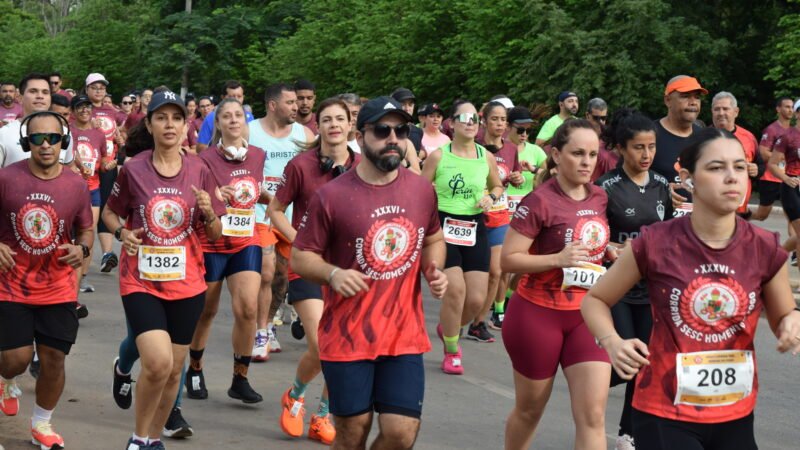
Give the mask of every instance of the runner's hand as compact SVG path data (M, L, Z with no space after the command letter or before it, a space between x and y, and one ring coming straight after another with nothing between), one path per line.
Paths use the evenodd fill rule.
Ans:
M511 172L508 177L508 181L514 186L518 186L524 183L524 178L521 174L520 172Z
M572 241L565 246L563 250L556 255L557 259L556 266L562 268L575 267L580 265L588 259L589 255L588 247L581 243L581 241Z
M11 250L11 249L7 244L0 243L0 272L5 272L13 268L15 264L14 257L17 253Z
M608 245L606 248L605 254L606 260L607 260L612 263L616 261L618 259L621 249L618 247L612 245Z
M485 195L479 200L478 205L482 210L486 212L490 209L494 202L488 195Z
M369 290L369 286L366 281L370 278L361 272L350 269L346 270L342 269L335 272L330 282L330 286L335 290L335 292L344 297L351 297L355 295L359 292L365 292Z
M794 188L798 187L799 184L800 186L800 178L796 177L790 177L784 182L790 187Z
M522 170L530 172L536 173L537 170L538 169L534 166L528 161L521 160L519 163Z
M216 215L213 210L211 206L211 200L209 194L203 190L197 189L193 184L191 187L195 195L197 203L198 208L202 211L207 220Z
M104 170L106 171L110 171L116 168L117 166L117 162L115 159L111 158L103 163Z
M782 353L789 351L796 356L800 351L800 312L796 311L792 311L782 319L778 327L778 345L777 350Z
M670 191L672 199L673 207L676 208L680 207L683 203L687 201L688 199L676 193L675 189L685 189L685 187L678 183L670 183Z
M143 227L132 231L125 229L122 230L122 237L123 249L131 256L135 256L138 252L138 248L142 241L140 237L144 231Z
M58 258L58 261L68 264L74 268L81 267L83 260L83 248L80 246L66 243L59 246L58 249L67 251L67 254L63 256Z
M234 198L235 193L235 189L233 186L227 185L219 188L220 193L223 201L227 201L230 205L231 200L235 199Z
M624 340L615 334L605 342L604 347L608 354L614 369L621 378L627 380L631 380L639 371L642 366L651 364L647 358L650 354L647 345L639 339L630 339Z
M437 268L435 262L431 262L425 270L424 275L428 283L431 292L434 298L441 299L446 291L448 284L447 278L443 271Z

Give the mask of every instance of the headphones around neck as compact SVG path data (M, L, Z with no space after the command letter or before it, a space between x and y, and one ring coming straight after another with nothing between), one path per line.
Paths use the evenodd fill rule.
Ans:
M69 146L71 139L69 124L65 118L59 114L49 111L38 111L30 114L23 119L20 126L19 144L24 152L30 152L31 148L27 130L29 122L34 118L40 116L44 116L46 115L55 117L62 123L62 134L61 149L66 150Z
M248 150L248 145L247 141L243 139L244 145L243 147L239 147L231 146L223 147L222 139L220 139L218 146L220 149L224 149L223 152L227 159L231 160L244 161Z
M323 174L333 172L333 179L347 172L352 166L355 160L355 152L348 146L347 148L349 156L349 162L346 166L342 165L338 165L334 166L335 162L327 156L321 155L321 147L317 149L316 153L319 161L319 167Z

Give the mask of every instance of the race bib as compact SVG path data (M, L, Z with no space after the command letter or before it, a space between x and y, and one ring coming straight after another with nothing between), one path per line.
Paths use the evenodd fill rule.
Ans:
M473 246L476 244L477 230L477 221L469 221L459 220L448 217L446 217L443 225L445 242L455 245L464 246Z
M565 290L572 287L576 287L589 290L605 273L607 269L601 265L585 262L576 267L563 268L563 280L561 289Z
M673 217L680 217L688 215L692 212L693 208L693 204L691 203L684 202L681 206L677 207L674 211Z
M95 172L95 169L97 160L95 159L91 159L87 161L83 160L82 159L81 164L85 171L88 171L88 176L90 177L94 176Z
M508 198L508 209L511 214L515 213L518 206L524 197L523 195L509 195Z
M248 237L253 236L253 234L255 223L255 210L251 209L245 209L227 208L227 213L222 218L222 233L224 236L237 237Z
M264 176L262 187L265 190L272 196L276 194L278 187L281 181L281 177Z
M681 404L706 407L731 405L749 396L752 392L755 371L752 351L746 350L723 350L686 353L680 353L676 355L677 389L674 404Z
M507 196L504 191L503 194L496 199L493 203L488 212L497 212L504 211L508 210L508 205ZM484 194L485 196L489 196L489 192L487 189Z
M174 247L140 246L138 256L138 267L141 280L156 281L176 281L185 279L186 273L186 251L184 246Z
M114 141L112 140L107 140L106 143L106 155L109 156L110 156L114 155Z

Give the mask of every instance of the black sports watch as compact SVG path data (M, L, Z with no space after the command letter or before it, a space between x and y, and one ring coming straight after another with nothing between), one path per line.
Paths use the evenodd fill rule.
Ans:
M85 259L89 257L90 255L90 251L89 246L83 243L78 244L80 245L83 251L83 259Z
M490 198L491 198L493 202L496 202L497 200L497 196L496 196L492 193L491 192L488 194Z
M122 240L121 236L121 232L124 228L124 226L120 226L114 231L114 235L115 239L121 242Z

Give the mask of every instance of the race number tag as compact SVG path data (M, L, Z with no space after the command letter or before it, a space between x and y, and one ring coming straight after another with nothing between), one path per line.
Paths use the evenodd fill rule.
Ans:
M237 237L248 237L253 236L253 234L255 223L255 210L251 209L245 209L227 208L227 213L222 218L222 233L224 236Z
M674 404L681 404L697 406L723 406L733 404L749 396L752 392L755 371L752 351L746 350L724 350L687 353L680 353L676 355L677 389Z
M518 206L524 197L523 195L509 195L508 198L508 209L511 214L515 213Z
M475 246L477 234L477 221L466 221L454 219L446 216L444 223L444 234L445 242L455 245L464 246Z
M504 191L503 194L498 197L496 201L494 201L488 212L494 212L505 211L509 209L508 203L507 196ZM484 194L485 196L489 196L489 192L487 189Z
M185 279L186 273L186 254L185 247L170 247L140 246L138 256L138 267L141 280L156 281L176 281Z
M281 181L281 177L264 176L262 187L265 190L273 197L276 193L278 188Z
M81 162L83 169L84 167L84 172L88 172L88 176L90 177L94 176L95 172L95 169L97 160L95 159L91 159L87 161L83 160Z
M565 290L571 287L577 287L589 290L606 272L606 268L600 265L585 262L576 267L563 268L563 280L561 289Z
M691 203L686 203L686 202L681 204L681 206L677 207L674 211L673 217L680 217L688 215L692 212L693 208L693 204Z

